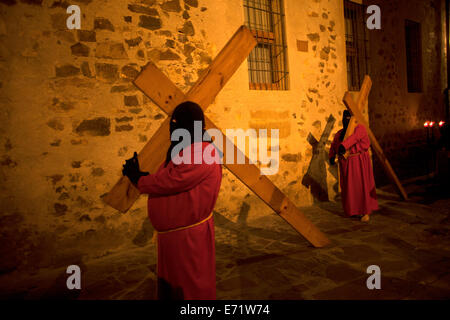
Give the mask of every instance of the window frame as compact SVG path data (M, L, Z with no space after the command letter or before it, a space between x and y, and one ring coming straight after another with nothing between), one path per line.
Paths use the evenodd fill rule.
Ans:
M368 31L366 25L366 5L358 3L348 0L344 0L344 12L345 34L346 59L347 69L347 83L349 91L359 91L365 76L370 73L369 40ZM348 21L350 21L352 31L350 35L348 28Z
M249 90L289 90L289 76L285 26L284 0L244 0L244 5L245 23L252 33L257 41L257 45L252 51L247 59L248 64ZM269 54L264 53L267 49Z
M412 21L414 20L405 19L405 42L406 64L406 75L407 87L408 93L423 93L423 59L422 32L422 26L420 22ZM408 34L408 30L412 30L409 32L416 32L416 40L415 42L416 46L415 51L416 49L415 55L412 47L410 46L413 44L408 45L409 39L414 38L414 34Z

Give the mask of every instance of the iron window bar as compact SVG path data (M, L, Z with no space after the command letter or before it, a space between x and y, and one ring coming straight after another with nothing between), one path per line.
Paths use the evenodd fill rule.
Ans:
M244 0L245 22L255 37L258 43L256 47L253 49L248 58L249 88L257 90L288 90L289 73L287 67L287 48L285 40L284 25L284 14L282 4L282 0Z
M368 37L365 22L365 16L366 6L347 0L344 1L345 27L346 53L348 84L349 91L359 91L361 87L364 76L369 73Z

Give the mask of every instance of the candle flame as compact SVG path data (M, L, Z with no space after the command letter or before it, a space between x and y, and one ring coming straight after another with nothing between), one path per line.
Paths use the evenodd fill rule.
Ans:
M424 127L428 127L429 126L429 122L427 120L424 124Z
M446 123L444 121L440 121L439 124L440 128L441 127Z

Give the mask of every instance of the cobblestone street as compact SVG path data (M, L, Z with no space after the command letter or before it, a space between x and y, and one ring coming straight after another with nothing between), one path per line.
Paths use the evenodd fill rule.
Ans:
M333 242L328 248L315 249L292 229L283 219L273 214L243 223L231 221L219 213L215 213L216 234L217 294L218 299L450 299L450 235L450 202L447 189L433 185L428 181L419 181L405 186L411 198L408 202L401 201L389 186L378 190L380 210L373 215L369 223L365 224L356 219L345 218L340 203L324 202L319 205L302 209L307 215ZM154 299L156 280L155 272L156 260L154 243L150 241L147 246L139 248L125 248L96 259L82 262L82 290L68 291L65 285L67 276L64 269L42 269L34 275L16 274L7 274L0 277L1 298L128 299ZM378 265L381 269L381 290L368 290L366 286L366 268L371 265ZM244 217L247 209L244 203L238 217Z

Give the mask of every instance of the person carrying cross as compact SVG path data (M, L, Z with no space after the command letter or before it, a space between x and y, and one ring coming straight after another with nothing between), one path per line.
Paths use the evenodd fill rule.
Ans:
M138 188L141 194L148 194L148 214L157 235L158 257L157 269L158 281L158 299L168 299L203 300L216 299L215 238L212 213L218 196L222 177L222 166L216 157L214 161L204 161L203 152L207 147L211 150L210 142L204 142L203 138L205 122L203 111L197 104L188 101L182 103L175 108L170 121L171 144L167 152L166 160L161 164L157 172L152 174L140 171L136 151L133 158L129 159L123 167L123 175L128 177L133 184ZM192 143L178 152L176 147L179 142L175 141L173 133L182 130L190 136ZM195 122L201 122L201 135L194 135ZM214 148L210 154L215 157L219 156L218 150ZM190 161L182 161L187 155L191 157ZM196 155L200 161L195 161Z
M345 110L342 118L343 129L339 130L335 136L329 151L329 158L331 166L335 164L336 156L338 156L340 177L341 196L344 212L349 216L359 216L363 222L369 222L369 216L374 210L378 210L378 206L375 183L373 173L369 152L370 142L367 132L364 126L359 123L355 128L354 133L344 140L351 117L350 111ZM349 155L347 159L343 155L349 150Z

